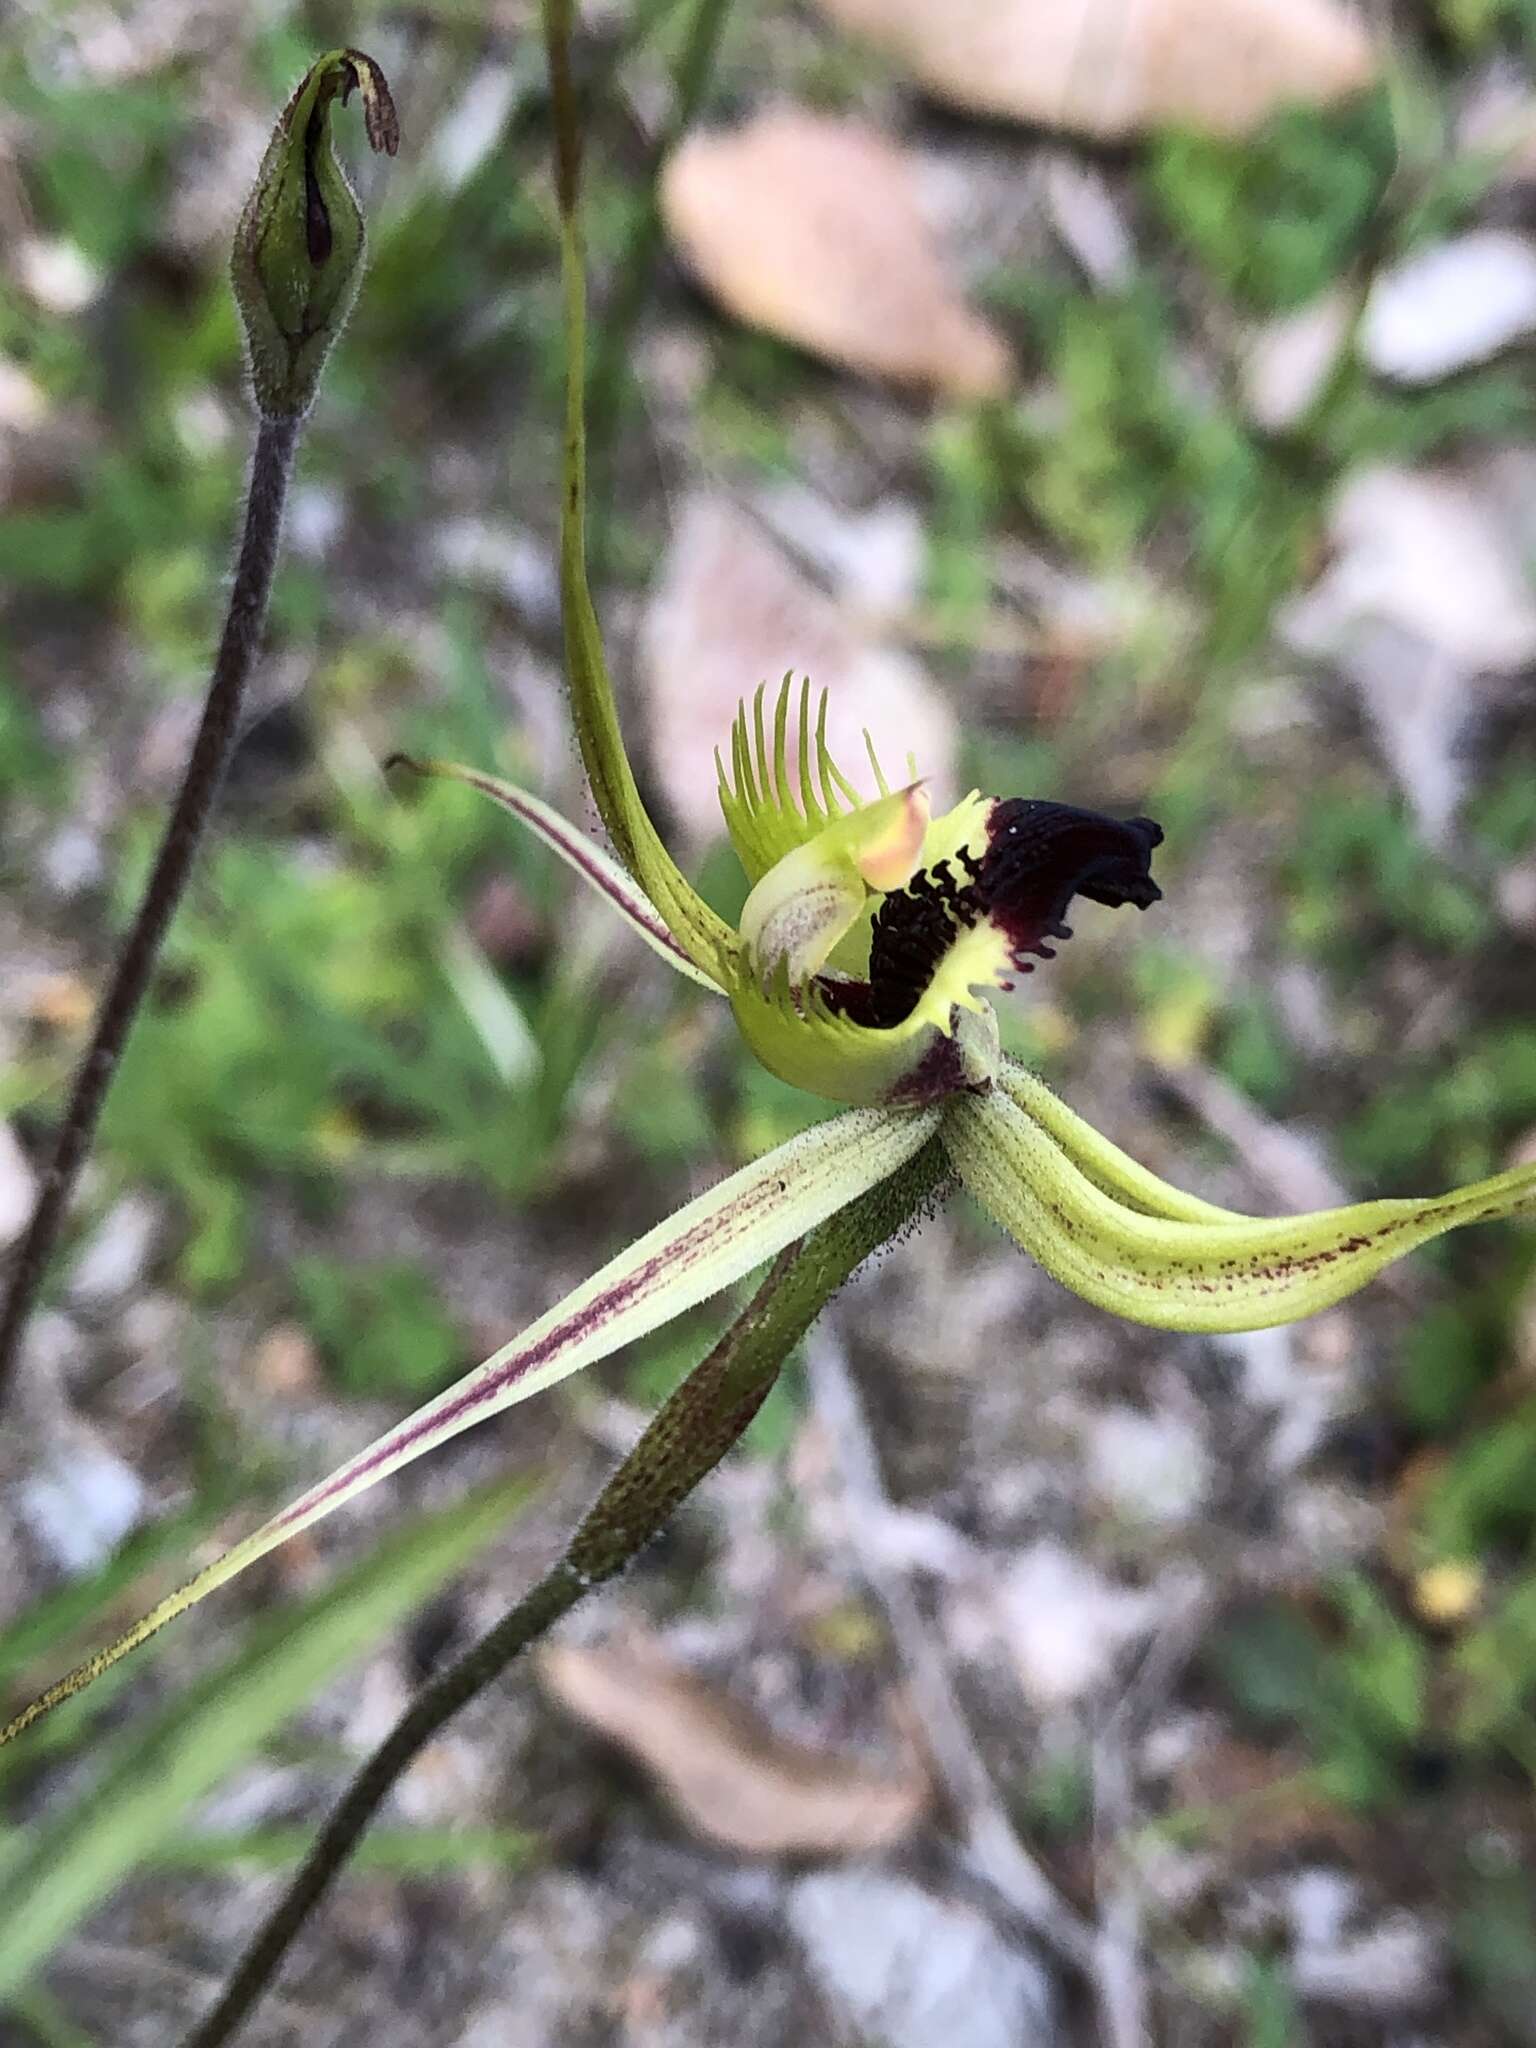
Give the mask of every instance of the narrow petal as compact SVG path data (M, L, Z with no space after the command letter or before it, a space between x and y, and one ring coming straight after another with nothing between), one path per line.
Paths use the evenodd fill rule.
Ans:
M1309 1316L1354 1292L1382 1268L1424 1242L1462 1224L1536 1213L1536 1167L1523 1167L1434 1199L1374 1201L1296 1218L1208 1221L1145 1213L1110 1195L1076 1164L1055 1136L1008 1092L996 1088L985 1095L957 1096L945 1108L944 1143L956 1170L983 1208L1055 1277L1095 1304L1134 1321L1189 1332L1231 1332L1256 1329ZM1100 1168L1120 1172L1111 1148L1095 1155Z
M1005 1092L1055 1140L1073 1164L1106 1196L1148 1216L1194 1224L1247 1224L1263 1220L1215 1206L1169 1185L1122 1151L1067 1106L1040 1079L1012 1057L1004 1057L998 1079Z
M419 761L400 753L385 763L386 771L403 766L422 776L456 780L481 793L520 820L606 901L669 965L688 978L719 993L720 983L693 961L631 876L599 845L537 797L515 785L465 766L441 761Z
M577 740L597 808L621 858L692 962L719 986L727 982L739 946L735 933L705 903L669 856L642 802L625 749L599 627L589 587L585 554L585 282L580 234L573 212L563 217L561 242L566 368L566 387L561 534L561 589L567 682Z
M938 1112L853 1110L823 1123L724 1180L631 1246L511 1343L344 1464L152 1610L121 1637L56 1684L0 1732L0 1745L114 1664L163 1626L295 1535L392 1473L450 1438L618 1350L728 1287L901 1168L936 1131Z

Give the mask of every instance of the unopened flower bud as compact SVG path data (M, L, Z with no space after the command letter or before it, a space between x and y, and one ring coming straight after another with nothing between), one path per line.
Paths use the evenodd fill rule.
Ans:
M330 51L309 70L280 116L235 234L231 279L246 331L256 403L265 418L293 418L303 415L313 400L326 355L345 322L361 279L365 234L360 207L331 145L330 104L359 90L368 142L374 151L395 155L399 139L398 121L388 85L377 64L357 50Z

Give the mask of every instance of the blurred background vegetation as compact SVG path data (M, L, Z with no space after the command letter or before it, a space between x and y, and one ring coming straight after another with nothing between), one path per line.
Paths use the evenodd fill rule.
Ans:
M881 657L895 658L952 784L1151 812L1165 823L1164 906L1143 921L1094 921L1007 1011L1008 1039L1130 1150L1218 1198L1273 1209L1490 1173L1536 1146L1536 131L1530 7L1475 0L1376 9L1377 56L1362 90L1221 134L1152 117L1110 141L946 104L817 5L611 4L587 10L589 236L598 316L592 395L604 607L649 791L722 908L741 887L705 826L710 790L667 736L730 715L674 655L699 640L740 691L807 664L879 729ZM0 1219L11 1230L191 732L219 619L249 428L225 262L231 225L275 110L318 49L354 42L390 74L406 134L398 164L358 161L371 268L307 434L254 716L197 880L111 1098L95 1168L7 1447L0 1673L16 1695L187 1554L444 1383L692 1186L820 1113L756 1068L706 1005L597 922L546 858L460 790L389 791L375 764L396 747L496 764L568 807L581 803L561 706L553 554L560 358L541 52L517 0L16 3L0 25ZM994 1591L1051 1543L1140 1610L1079 1683L1041 1676L1024 1623L967 1624L975 1586L911 1566L1021 1834L1086 1911L1122 1860L1137 1872L1157 2040L1536 2042L1536 1245L1515 1231L1460 1235L1297 1338L1223 1347L1116 1332L1009 1258L960 1210L925 1231L911 1284L883 1270L839 1321L896 1506L952 1525ZM203 1730L193 1673L290 1672L271 1698L291 1714L323 1675L292 1648L245 1644L237 1599L0 1772L0 1884L44 1843L60 1901L11 1984L16 2028L65 2048L128 2006L157 2038L228 1960L264 1884L397 1691L517 1589L632 1420L704 1345L705 1320L447 1454L401 1490L415 1512L502 1472L544 1483L465 1524L493 1548L411 1630L353 1563L371 1658L279 1732L279 1705L243 1720L211 1769L138 1823L90 1787L91 1755L128 1698ZM469 1733L471 1793L406 1804L300 1974L300 2006L391 2040L480 2040L461 2014L528 1987L488 1929L580 1909L597 1929L538 2009L547 2042L840 2039L769 1895L740 1887L750 1856L699 1842L531 1687ZM1010 368L992 396L955 396L941 371L895 386L738 321L659 216L656 179L682 93L715 126L785 103L866 125L901 150L947 279L1000 339ZM794 1371L756 1429L745 1480L605 1604L812 1741L879 1740L898 1660L856 1562L817 1517L816 1402ZM673 1967L652 2022L623 2004L657 1888L755 1931L752 1965L719 1932ZM676 545L690 511L726 505L748 523L733 625ZM245 1613L376 1546L396 1500L276 1567ZM1150 1507L1114 1465L1103 1417L1134 1417L1174 1504ZM1104 1725L1129 1727L1130 1805L1095 1828L1095 1765ZM1115 1723L1147 1639L1183 1629L1173 1667ZM390 1948L419 1924L438 1976L413 2007ZM900 1851L944 1890L942 1813ZM1064 1982L1059 2038L1095 2040L1092 1999ZM1326 1936L1305 1917L1321 1871L1350 1902ZM195 1806L237 1766L248 1797ZM465 1560L429 1522L440 1578Z

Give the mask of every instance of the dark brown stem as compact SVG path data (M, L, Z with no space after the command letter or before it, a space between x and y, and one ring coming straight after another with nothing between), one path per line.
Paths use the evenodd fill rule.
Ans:
M669 1397L588 1512L562 1558L516 1606L456 1663L428 1683L349 1785L284 1895L252 1941L216 2005L187 2037L182 2048L222 2048L262 1996L290 1946L400 1776L441 1727L593 1588L625 1568L738 1440L766 1398L782 1362L837 1287L931 1197L946 1172L941 1148L933 1141L907 1167L778 1257L755 1295L711 1352Z
M186 886L190 870L237 737L248 680L258 653L276 562L284 505L301 423L296 417L261 420L256 440L241 545L224 626L199 727L180 788L135 919L98 1012L91 1040L79 1066L26 1232L18 1248L0 1319L0 1399L14 1371L21 1339L50 1263L78 1175L88 1153L117 1063L148 988L166 931Z

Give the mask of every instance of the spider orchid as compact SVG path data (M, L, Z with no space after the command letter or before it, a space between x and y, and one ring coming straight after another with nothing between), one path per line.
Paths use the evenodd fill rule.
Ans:
M809 685L783 684L769 725L762 688L733 725L730 771L717 756L722 812L751 887L736 931L718 921L660 849L620 751L604 764L622 806L608 822L615 839L636 849L647 886L524 789L455 763L396 761L474 787L519 819L576 870L676 971L724 996L751 1051L778 1076L822 1097L855 1105L737 1174L642 1242L661 1261L648 1284L658 1298L678 1286L700 1299L693 1263L694 1215L720 1216L721 1242L704 1260L705 1287L717 1259L739 1278L721 1198L773 1219L756 1222L778 1249L872 1187L936 1135L956 1176L1027 1253L1086 1300L1130 1320L1182 1332L1234 1333L1299 1319L1336 1303L1404 1253L1460 1224L1536 1211L1536 1167L1526 1166L1429 1200L1382 1200L1275 1220L1225 1210L1162 1182L1076 1115L1021 1063L1002 1054L992 1000L1072 935L1064 919L1073 899L1145 909L1161 898L1150 863L1163 834L1148 817L1121 820L1049 801L971 795L933 819L920 780L893 791L869 749L878 796L863 799L829 756L824 693L812 724ZM615 730L606 673L597 664L576 675L609 727ZM537 1387L564 1375L540 1359ZM521 1377L501 1390L508 1401L529 1391Z
M844 1108L696 1198L620 1253L519 1336L292 1502L0 1730L1 1744L255 1561L419 1456L715 1297L901 1171L936 1138L954 1175L1026 1253L1095 1306L1131 1320L1183 1332L1238 1332L1289 1321L1331 1306L1409 1250L1459 1225L1536 1212L1536 1166L1523 1167L1434 1198L1379 1200L1281 1220L1230 1212L1162 1182L1077 1116L1020 1063L1002 1054L991 997L1054 956L1072 901L1146 909L1161 897L1150 863L1163 834L1149 818L1116 819L1052 801L971 794L936 818L920 778L892 789L870 750L875 789L862 795L833 761L825 739L825 704L786 682L769 712L764 690L740 710L719 768L721 810L751 887L737 928L720 919L671 860L641 800L623 739L585 567L584 286L572 150L557 162L567 354L561 553L567 684L587 779L614 852L603 849L532 793L468 766L406 761L416 772L459 780L491 798L553 849L673 969L726 1001L750 1050L779 1077Z

